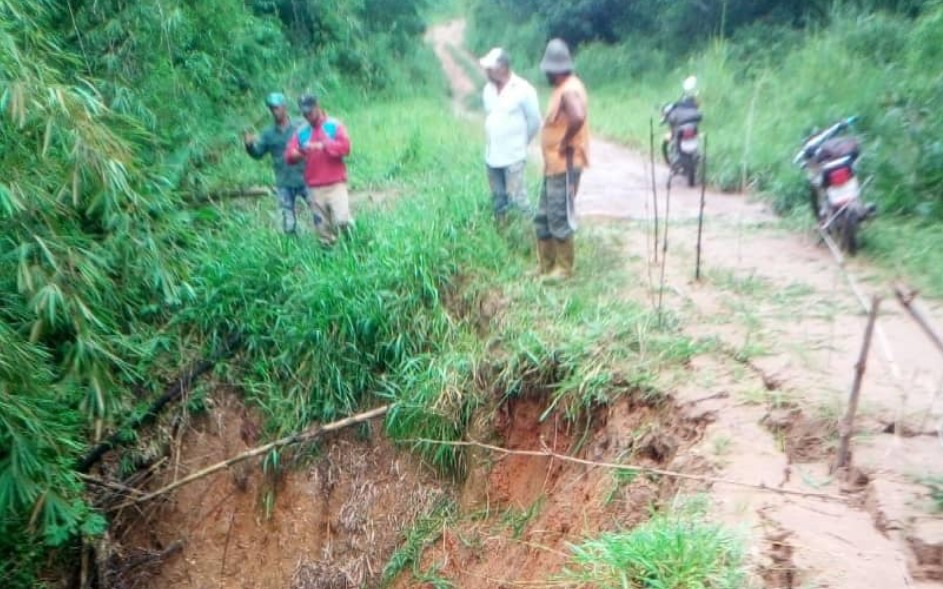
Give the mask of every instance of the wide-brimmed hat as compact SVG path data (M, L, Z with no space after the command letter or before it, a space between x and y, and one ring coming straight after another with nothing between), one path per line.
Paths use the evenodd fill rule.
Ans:
M491 49L488 53L479 60L481 67L485 69L496 69L500 67L505 67L510 65L510 57L507 51L500 47L496 47Z
M547 74L560 74L573 72L574 66L568 46L562 39L552 39L548 44L540 64L540 70Z

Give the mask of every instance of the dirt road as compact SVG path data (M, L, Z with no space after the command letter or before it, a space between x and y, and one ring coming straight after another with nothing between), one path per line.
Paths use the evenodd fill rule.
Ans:
M704 435L703 453L724 447L719 474L771 487L844 493L848 503L829 503L719 487L712 490L717 516L746 531L766 587L822 587L856 589L863 587L943 587L943 519L933 514L919 477L943 475L943 358L892 297L885 298L869 360L854 444L855 475L850 483L827 473L833 456L837 421L842 414L864 330L865 312L832 255L812 237L784 229L766 207L742 196L708 191L704 232L704 280L693 282L696 222L701 191L675 186L670 195L671 220L663 305L678 317L689 335L717 344L711 351L696 358L687 379L663 383L688 410L709 413L713 422ZM639 281L626 287L627 294L648 301L656 290L651 230L652 184L649 157L596 137L591 144L591 167L585 174L577 205L585 234L620 232L626 261ZM463 21L434 29L429 37L451 83L455 109L461 113L468 93L478 91L453 56L462 50ZM864 293L889 297L889 272L857 259L847 269ZM660 219L665 219L667 170L656 166ZM943 325L943 311L938 303L927 302L937 325ZM578 273L576 280L592 279Z

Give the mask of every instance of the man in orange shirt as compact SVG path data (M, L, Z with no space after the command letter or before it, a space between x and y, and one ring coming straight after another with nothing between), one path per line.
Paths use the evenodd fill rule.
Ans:
M588 165L589 130L587 120L588 97L584 84L573 74L574 66L567 44L558 38L548 42L540 67L553 87L543 125L541 141L544 164L544 180L534 221L538 245L539 272L551 280L567 279L572 275L574 264L573 234L576 228L575 203L581 173Z

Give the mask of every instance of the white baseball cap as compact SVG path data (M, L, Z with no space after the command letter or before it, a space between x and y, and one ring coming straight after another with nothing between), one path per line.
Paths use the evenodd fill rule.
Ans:
M501 66L508 66L510 63L510 56L503 48L495 47L490 50L486 55L479 60L481 67L485 69L495 69Z

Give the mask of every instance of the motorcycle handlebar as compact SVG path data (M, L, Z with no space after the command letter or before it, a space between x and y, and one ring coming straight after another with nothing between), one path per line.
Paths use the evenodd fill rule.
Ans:
M854 115L839 121L820 133L812 135L804 142L802 147L793 160L793 164L799 164L802 160L812 156L821 144L843 131L860 120L860 116Z

